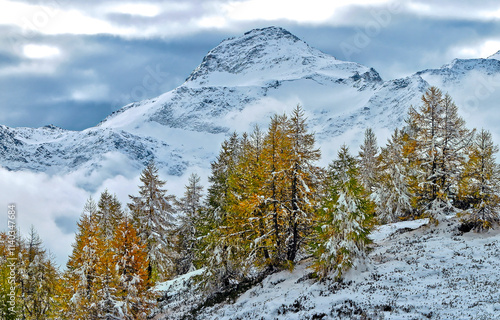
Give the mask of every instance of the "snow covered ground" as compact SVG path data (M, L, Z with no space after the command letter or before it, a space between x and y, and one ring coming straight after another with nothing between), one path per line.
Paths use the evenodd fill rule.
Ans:
M341 283L330 280L318 282L310 277L312 270L307 268L311 261L305 260L298 264L293 272L283 271L269 276L260 283L244 293L233 303L217 304L198 313L196 319L291 319L489 319L500 319L500 254L499 247L500 233L497 229L481 234L472 232L463 234L458 232L458 218L451 218L436 226L427 224L426 220L403 222L380 227L371 235L374 240L373 249L364 268L350 271ZM183 317L180 312L160 316L156 319L174 319ZM174 310L167 304L164 310ZM187 308L177 309L185 312Z

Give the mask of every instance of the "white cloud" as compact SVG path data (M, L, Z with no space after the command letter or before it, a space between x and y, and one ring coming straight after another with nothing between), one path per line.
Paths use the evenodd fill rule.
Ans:
M153 36L168 37L177 37L208 28L215 28L233 30L239 24L254 20L278 21L285 20L301 23L306 23L336 25L353 25L360 24L344 14L343 9L353 6L387 6L395 1L389 0L367 0L341 1L311 0L307 2L292 2L284 0L256 0L221 2L211 1L198 4L171 2L162 5L151 3L128 2L119 4L113 3L104 3L72 10L68 7L54 7L19 3L7 0L0 0L0 6L4 9L0 15L0 23L14 25L22 28L23 32L36 32L46 34L110 34L128 37L149 37ZM146 18L154 18L163 13L182 16L190 23L181 23L175 19L162 19L160 23L152 19L148 25L140 24L118 25L110 20L109 13L119 13L140 16Z
M21 28L22 32L18 37L24 37L33 33L49 34L53 35L62 34L85 34L87 35L104 33L122 35L126 35L134 30L131 28L115 27L107 21L89 16L82 11L64 9L57 6L46 6L20 3L6 0L0 0L0 6L2 9L0 12L0 24L13 25Z
M201 18L198 22L198 26L202 28L223 28L227 26L228 24L228 20L221 16L217 16L213 15L215 16L209 16Z
M447 19L451 20L455 19L474 20L479 20L483 21L492 19L496 20L500 18L500 9L494 8L490 6L482 6L477 3L472 1L468 2L463 1L459 3L453 2L439 2L435 1L431 2L430 1L426 2L421 0L422 1L409 1L405 3L406 9L410 13L422 16L441 19Z
M99 101L104 100L109 98L109 87L105 84L89 84L84 86L76 88L71 94L71 99L79 101Z
M451 48L449 56L453 57L466 58L486 58L494 54L500 50L500 40L492 39L483 41L482 44L472 43L470 45Z
M270 1L266 0L249 0L243 1L231 2L225 6L225 10L229 18L233 20L241 20L245 21L250 20L289 20L301 23L323 23L329 21L337 14L340 9L355 5L378 5L390 2L385 0L379 0L371 1L367 0L341 1L319 0L311 0L304 2L281 0Z
M60 51L59 48L46 45L45 45L28 44L23 47L23 52L25 56L31 59L42 59L55 57L60 55Z
M71 250L71 245L75 235L64 232L55 222L58 217L64 217L76 221L88 196L87 191L74 186L74 181L57 176L50 176L44 173L14 172L0 168L0 208L6 209L8 204L15 203L17 207L17 223L22 235L27 235L31 225L37 230L47 249L56 255L58 263L63 264ZM2 214L0 220L0 230L6 230L7 223L6 215Z

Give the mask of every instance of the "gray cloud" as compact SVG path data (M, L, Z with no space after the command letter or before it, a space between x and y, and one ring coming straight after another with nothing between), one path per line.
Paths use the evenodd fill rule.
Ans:
M51 36L39 36L28 43L49 44L61 49L61 58L56 61L35 61L10 53L0 54L0 85L4 93L0 97L0 123L12 126L42 126L48 124L54 124L65 128L79 130L96 124L113 111L131 102L156 96L181 84L202 59L203 55L220 41L220 35L202 35L185 40L175 40L167 41L159 39L141 40L128 40L110 36L79 36L73 35ZM37 64L44 66L56 64L52 72L39 74ZM14 70L34 62L33 68L26 68L19 72ZM1 73L9 68L15 71ZM154 78L145 82L147 76Z

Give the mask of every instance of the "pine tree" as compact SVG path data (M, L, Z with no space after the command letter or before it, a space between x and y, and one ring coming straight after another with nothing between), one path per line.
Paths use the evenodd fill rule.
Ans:
M315 140L314 133L308 133L305 115L303 109L298 105L293 111L289 123L289 138L291 142L291 157L288 163L287 174L290 184L290 188L287 197L285 205L288 211L288 226L286 243L287 249L287 259L290 263L294 262L300 246L310 230L316 203L315 192L317 184L317 176L319 172L319 168L313 164L319 159L321 154L319 150L315 148Z
M195 251L194 247L196 242L197 232L196 228L199 217L199 212L202 206L203 188L200 182L200 177L196 174L193 173L189 178L188 183L185 187L184 197L179 200L177 204L178 210L181 214L180 219L180 224L177 230L177 237L178 241L177 248L179 258L176 264L177 274L183 274L196 269L194 265L195 257Z
M365 132L364 141L360 147L359 158L359 169L360 181L367 192L370 194L373 192L377 180L377 163L378 149L376 136L371 128L367 128Z
M146 245L139 237L133 225L128 218L124 218L115 230L114 236L111 245L114 253L113 260L115 275L114 284L116 291L115 296L116 302L114 305L118 310L119 319L147 319L148 311L152 306L151 299L153 298L149 290L148 275L148 263L147 259L148 255Z
M387 144L385 148L382 149L378 160L379 164L378 168L379 172L372 199L377 205L376 210L378 218L382 223L396 222L401 218L409 216L411 212L411 195L409 191L408 178L409 172L408 163L403 148L407 135L396 129Z
M499 221L500 205L500 168L496 161L495 155L499 150L498 146L493 143L490 133L483 129L477 135L470 147L468 160L466 164L462 179L460 183L460 189L459 198L464 205L469 207L464 216L464 220L479 231L491 228L493 224Z
M368 235L373 225L373 204L368 198L359 178L359 173L356 159L350 155L347 147L343 146L339 152L338 157L329 167L326 182L327 194L319 210L320 224L317 229L319 241L315 253L318 259L314 266L320 277L332 275L337 279L341 278L344 272L355 265L366 256L367 246L370 242Z
M199 241L197 242L196 255L196 264L206 266L206 275L203 284L206 292L214 292L224 290L232 284L241 280L243 276L242 271L238 266L239 261L233 257L238 256L239 249L236 243L232 242L230 230L227 227L231 218L229 209L232 200L231 187L229 181L230 177L234 174L237 165L240 152L240 139L235 132L231 137L223 142L217 159L211 164L212 172L209 178L210 186L208 189L207 202L200 214L196 227Z
M439 89L432 87L422 96L423 104L419 111L411 108L409 123L413 130L410 137L414 142L414 157L415 178L411 187L415 195L415 204L420 211L437 221L440 215L453 210L453 202L458 186L458 182L466 148L470 143L473 134L465 128L465 122L458 115L456 106L448 95L444 97Z
M264 189L265 196L264 201L267 207L267 211L271 218L271 224L268 228L269 240L269 246L268 250L270 257L270 267L277 268L287 260L287 252L285 244L287 237L287 219L288 213L286 203L286 195L289 188L289 182L287 178L286 171L291 158L291 141L289 138L289 118L285 115L274 115L271 120L267 133L264 138L263 153L264 162L267 162L265 175L266 179Z
M152 161L142 172L140 179L142 183L139 192L139 196L130 196L131 202L128 206L132 214L134 226L137 230L140 237L146 244L148 253L148 279L153 283L156 281L166 279L173 273L175 258L175 239L173 238L174 222L175 220L173 214L174 210L172 204L175 198L166 194L167 190L161 188L166 184L165 182L159 179L158 170Z
M101 195L97 205L98 207L96 214L97 223L99 224L102 231L106 239L111 239L114 232L114 230L123 218L123 214L121 204L117 199L116 195L111 195L107 189L101 194Z
M58 286L59 276L58 272L51 258L42 246L42 241L32 226L23 251L23 258L18 269L20 276L20 282L19 284L21 289L20 300L22 310L21 314L23 319L49 319L56 316L55 304L58 294L57 290Z
M96 251L97 256L96 269L97 278L96 281L96 287L97 295L101 298L98 302L98 317L102 319L118 319L120 314L116 304L116 277L114 268L113 259L115 253L111 245L116 228L123 218L123 213L121 208L121 204L116 197L111 195L108 190L105 190L100 197L94 217L95 223L98 229L97 234L97 239L98 247Z
M78 229L76 235L72 253L67 263L67 275L66 273L67 284L70 289L70 299L65 314L72 319L99 319L99 302L101 298L98 293L99 287L99 256L102 245L99 228L96 220L97 206L93 200L89 199L85 205L84 210L77 225Z

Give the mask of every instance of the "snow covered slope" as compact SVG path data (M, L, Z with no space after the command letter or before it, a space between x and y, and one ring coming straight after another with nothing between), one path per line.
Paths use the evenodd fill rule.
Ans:
M500 318L500 299L498 295L500 249L499 245L500 233L494 230L484 234L470 233L461 234L457 229L458 223L455 217L435 227L426 225L426 221L410 221L385 226L371 235L376 240L363 270L351 270L342 283L329 280L318 282L310 277L312 271L308 269L309 261L300 262L293 272L283 271L271 275L239 297L234 303L227 302L199 311L195 319L215 319L219 320L246 319L278 320L333 319L494 319ZM178 280L173 280L158 289L169 289L170 299L163 305L164 315L159 314L155 319L181 319L193 304L185 304L182 309L176 302L182 299L190 299L188 287L192 283L185 276Z

